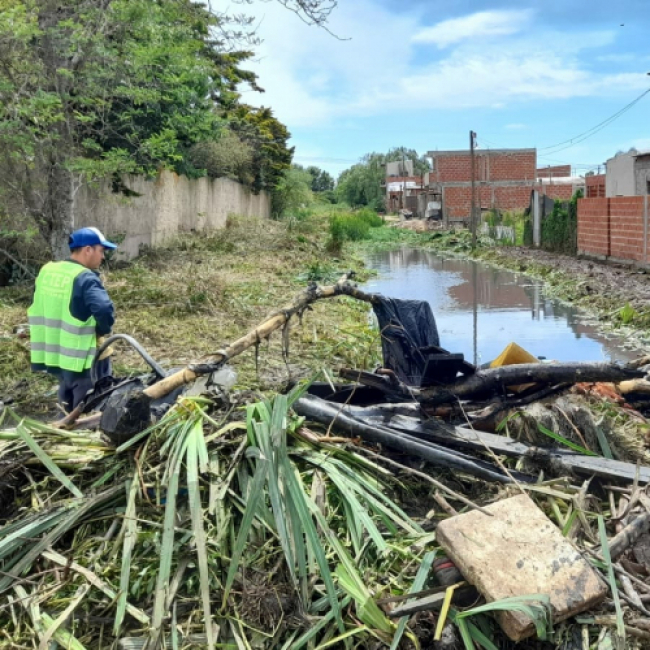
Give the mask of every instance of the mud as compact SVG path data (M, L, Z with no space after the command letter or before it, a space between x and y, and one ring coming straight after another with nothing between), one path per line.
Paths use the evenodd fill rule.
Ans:
M613 264L555 254L540 250L521 247L511 247L502 249L491 249L480 256L516 270L534 275L542 275L552 285L562 284L568 280L574 280L573 287L563 287L565 294L561 297L583 303L591 303L594 309L593 299L597 298L612 303L612 307L623 307L627 302L640 313L650 310L650 277L646 271L618 264ZM558 272L566 277L553 279L548 277L548 272Z

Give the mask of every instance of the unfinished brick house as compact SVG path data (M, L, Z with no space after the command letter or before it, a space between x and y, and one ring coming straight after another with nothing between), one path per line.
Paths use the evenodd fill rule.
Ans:
M522 211L529 206L531 193L537 176L537 162L536 149L509 149L479 150L475 151L476 189L476 202L482 213L494 208L503 211ZM429 189L441 195L442 201L443 218L447 221L468 221L471 209L471 183L472 177L470 150L454 150L452 151L432 151L427 154L432 160L432 170L424 180Z
M572 176L572 170L571 165L557 165L553 166L549 165L548 166L536 169L536 175L538 179L545 178L564 178Z
M604 198L606 195L606 174L593 174L585 176L585 198Z
M532 189L553 199L570 200L577 189L584 189L584 178L572 177L570 165L541 168L537 168L537 153L535 148L514 149L475 150L476 205L481 214L493 209L503 212L521 212L530 206ZM448 222L468 222L471 210L471 155L469 150L454 150L450 151L432 151L427 154L432 160L432 171L424 177L424 186L441 196L443 217Z

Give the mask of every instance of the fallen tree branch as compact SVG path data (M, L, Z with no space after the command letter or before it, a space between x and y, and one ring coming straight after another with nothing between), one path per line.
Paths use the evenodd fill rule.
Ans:
M286 324L294 316L300 317L317 300L344 295L373 304L379 299L376 295L363 292L350 283L353 273L347 273L334 285L323 287L312 284L296 296L291 303L270 315L266 320L243 336L222 350L209 354L198 361L152 385L143 392L152 399L163 397L175 389L188 383L200 375L211 373L218 369L228 360L240 354L249 348L268 338L272 333Z
M524 458L553 472L568 475L575 473L585 477L596 476L611 480L633 481L638 477L639 483L650 484L650 468L598 456L589 456L558 447L549 448L532 446L512 439L506 436L486 432L461 426L454 426L435 420L424 421L420 419L382 410L380 406L364 407L345 405L342 409L344 413L371 426L380 426L392 432L400 431L420 441L429 441L448 447L482 453L488 449L498 455L503 455L514 458Z
M529 383L539 383L552 384L586 382L619 381L643 377L645 373L633 366L621 366L617 364L574 362L568 363L534 364L521 364L481 370L470 376L449 384L424 388L419 391L419 399L423 406L433 406L451 401L458 398L467 399L481 394L502 391L508 386Z
M569 388L572 385L566 383L544 388L527 396L511 398L499 398L479 411L475 411L467 414L469 418L475 425L491 419L498 414L508 409L517 408L542 400L555 395Z

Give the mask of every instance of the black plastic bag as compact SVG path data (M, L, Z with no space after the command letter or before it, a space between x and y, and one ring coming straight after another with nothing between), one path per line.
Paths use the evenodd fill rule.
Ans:
M428 346L440 346L440 341L434 316L428 302L415 300L406 300L380 297L380 302L374 303L373 308L378 320L382 338L382 348L384 367L393 370L401 381L411 386L419 386L424 370L427 356L419 350Z

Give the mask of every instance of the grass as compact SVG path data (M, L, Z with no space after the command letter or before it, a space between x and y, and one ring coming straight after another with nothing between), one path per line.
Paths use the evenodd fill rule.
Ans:
M330 211L324 207L311 217L309 228L299 229L291 221L268 221L231 217L226 228L209 235L189 235L180 237L162 248L146 250L133 263L114 265L104 271L104 283L115 304L117 317L114 331L132 335L166 368L178 367L220 348L239 337L291 298L311 281L329 284L347 270L354 269L362 280L367 275L359 258L346 248L333 258L325 249ZM287 369L279 353L281 335L277 334L260 349L260 370L258 375L253 350L233 360L240 386L261 390L271 389L287 379L304 377L324 366L357 365L366 367L378 359L379 345L368 351L367 306L350 299L317 302L304 319L303 326L293 325L290 340L292 354ZM17 409L44 418L55 414L56 383L50 376L30 373L27 341L12 334L14 328L25 322L32 291L30 285L0 289L0 399L12 398ZM143 362L126 347L119 349L114 361L115 375L146 370Z

